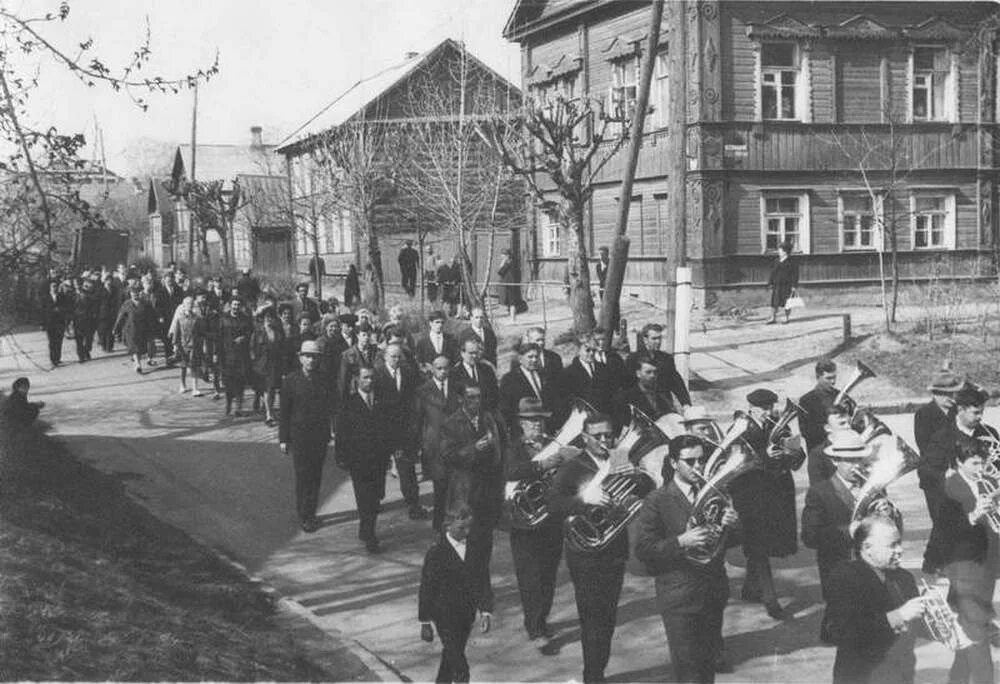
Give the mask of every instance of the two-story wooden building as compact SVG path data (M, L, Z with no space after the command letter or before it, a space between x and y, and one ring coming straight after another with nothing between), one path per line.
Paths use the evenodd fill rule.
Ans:
M786 239L795 243L803 283L816 287L873 284L879 276L877 252L896 237L903 280L924 278L931 269L968 280L993 274L997 224L996 114L998 110L997 59L992 43L970 43L970 37L997 5L985 2L749 2L709 0L667 0L665 8L644 139L630 211L631 255L625 289L656 299L666 288L631 286L627 283L667 283L666 254L677 245L702 292L755 290L766 283L777 244ZM591 96L617 108L635 101L651 2L606 0L519 0L503 34L521 45L523 85L528 95L556 88L570 96ZM592 250L612 242L624 152L605 168L588 212ZM560 279L566 241L554 219L535 211L532 254L539 278ZM684 92L683 103L670 102Z

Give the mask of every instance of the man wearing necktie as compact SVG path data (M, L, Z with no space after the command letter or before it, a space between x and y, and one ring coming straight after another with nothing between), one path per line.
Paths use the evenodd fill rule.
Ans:
M422 520L428 517L427 511L419 504L419 486L416 475L415 461L416 451L408 429L410 425L417 380L416 371L403 361L403 350L399 344L389 344L383 352L383 363L375 371L375 389L383 404L383 412L385 417L387 448L395 460L401 493L408 507L408 515L411 520Z
M356 340L354 345L342 353L338 379L338 398L345 401L354 389L351 382L358 376L358 370L363 367L368 368L374 368L376 347L373 342L374 329L366 322L361 322L356 329Z
M502 379L500 385L499 409L509 430L513 434L518 433L517 410L518 402L526 396L541 400L545 409L551 412L556 408L555 381L540 370L542 350L538 345L522 341L517 347L518 361ZM551 418L546 422L546 431L550 433L559 428Z
M811 484L806 495L801 524L801 539L805 546L816 550L822 593L825 601L829 601L829 584L832 571L840 562L850 560L852 545L849 529L856 501L867 472L866 462L871 457L873 450L857 432L849 428L829 434L830 444L824 451L832 461L837 471L828 478ZM828 627L825 620L821 626L821 639L825 641L829 639Z
M675 405L672 401L670 394L662 389L658 382L658 368L654 357L647 355L641 355L634 361L636 365L635 376L636 382L630 387L619 392L614 399L614 409L616 421L616 427L620 428L628 423L631 416L629 405L634 406L654 421L666 414L675 412Z
M448 376L452 366L446 357L438 356L431 365L431 376L416 389L409 431L412 437L412 443L420 449L424 474L432 480L434 497L433 526L436 531L440 531L447 503L446 499L448 484L447 472L442 458L441 445L442 432L445 421L460 408L460 393Z
M593 332L594 337L595 353L595 360L604 365L607 369L609 380L609 391L612 396L621 389L629 382L625 361L619 353L611 348L605 328L596 328Z
M443 311L438 310L430 313L428 320L428 331L419 338L416 344L415 352L418 364L426 366L432 363L434 358L440 355L444 355L454 364L458 359L458 346L455 338L443 330L446 317Z
M559 383L561 390L560 394L563 401L557 421L564 420L571 400L577 398L584 400L599 411L606 412L610 409L611 399L611 382L606 366L596 360L597 345L595 335L588 333L579 336L577 340L577 357L562 371Z
M495 367L497 362L497 348L498 344L496 335L486 320L485 313L481 307L474 307L470 313L470 325L461 332L458 340L460 345L467 339L477 340L481 345L480 350L481 358Z
M468 337L461 342L461 360L452 368L450 376L455 386L460 388L469 385L476 385L481 388L483 406L488 410L496 410L498 399L498 386L496 376L491 366L481 360L482 346L478 340Z
M388 431L382 404L375 392L375 370L369 367L361 367L358 371L356 382L357 391L350 395L338 415L338 427L336 431L336 459L338 464L350 472L359 518L359 538L365 545L368 553L378 553L381 549L376 533L376 524L379 504L384 494L386 472L390 453L386 441Z
M532 327L527 330L525 336L525 341L531 344L537 345L541 351L537 370L546 377L556 379L563 369L563 364L562 357L556 352L546 348L546 329L539 327Z

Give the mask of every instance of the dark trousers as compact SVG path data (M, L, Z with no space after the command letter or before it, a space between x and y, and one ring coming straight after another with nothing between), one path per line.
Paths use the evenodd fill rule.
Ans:
M295 473L295 488L297 512L301 523L315 518L318 505L323 465L326 457L327 445L327 440L293 440L292 447L293 462Z
M103 320L99 323L97 332L99 344L101 348L104 352L109 353L113 351L114 343L114 336L113 332L114 320Z
M55 365L61 362L62 348L65 332L64 326L46 328L46 332L48 340L49 356L51 364Z
M416 270L404 270L401 275L401 283L404 290L411 297L414 295L416 286Z
M455 682L468 682L470 678L469 665L465 655L465 648L475 620L474 611L465 622L451 618L446 622L435 622L435 627L442 645L442 652L439 668L435 681L440 683Z
M706 606L704 610L698 613L684 613L664 612L662 618L677 682L707 684L714 682L715 676L715 662L719 653L718 642L721 631L725 602L719 604Z
M553 603L557 572L562 555L562 527L558 524L544 524L532 530L512 528L510 532L511 549L524 616L524 625L530 636L540 633L544 628Z
M384 469L377 467L352 468L350 472L359 518L359 539L366 542L374 540L376 536L376 526L379 504L381 497L379 480L382 482L381 491L384 492Z
M419 487L416 474L416 468L415 455L411 452L403 450L395 459L397 473L399 478L400 491L407 505L412 509L419 506Z
M87 326L76 326L75 331L75 339L77 356L79 361L85 361L90 359L95 332L94 328Z
M493 612L495 604L495 598L492 586L490 569L494 540L494 534L495 518L486 516L481 520L477 518L474 511L472 526L470 530L467 542L467 550L469 562L480 581L480 589L478 607L482 612Z
M583 682L604 682L605 669L610 658L611 642L615 630L617 606L623 582L626 558L610 557L601 553L592 554L567 551L566 558L574 588L576 602L581 628L581 642L584 661Z
M433 480L433 529L438 532L442 531L444 518L447 506L448 482L446 478Z
M948 677L949 684L990 684L994 683L990 643L991 622L993 615L992 598L996 581L985 570L981 576L953 576L948 600L958 613L960 622L970 639L977 642L971 646L956 652Z

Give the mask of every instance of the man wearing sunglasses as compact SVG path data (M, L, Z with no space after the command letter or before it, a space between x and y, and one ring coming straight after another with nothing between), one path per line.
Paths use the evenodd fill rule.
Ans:
M703 480L702 473L708 454L701 437L685 433L670 440L669 459L674 471L673 478L648 495L638 517L636 555L654 577L657 600L665 629L676 681L687 682L713 683L716 671L731 670L723 661L721 631L724 609L730 593L723 554L719 554L706 565L695 564L688 559L686 551L709 544L716 532L703 525L687 529L694 502ZM730 507L722 516L721 525L732 530L739 526L739 517ZM730 543L736 543L735 535L729 535Z

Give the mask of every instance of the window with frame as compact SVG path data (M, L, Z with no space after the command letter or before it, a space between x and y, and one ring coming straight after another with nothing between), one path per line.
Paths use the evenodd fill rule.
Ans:
M912 60L912 88L911 93L912 117L913 121L945 121L951 119L951 112L948 95L951 85L950 54L946 48L930 46L918 46L913 49Z
M612 83L609 98L609 109L612 116L618 120L631 120L637 97L639 61L637 55L612 61Z
M798 120L797 104L800 69L798 47L793 43L764 43L761 47L760 57L761 61L760 83L761 87L761 117L765 120Z
M669 67L669 62L667 50L661 50L656 56L655 76L656 86L656 101L655 110L657 127L662 128L667 126L669 122L669 98L670 94Z
M839 199L840 203L840 232L842 249L846 251L855 250L872 250L878 247L878 217L870 195L859 193L842 195Z
M806 197L800 194L778 195L768 195L762 197L762 218L763 246L765 252L776 251L781 243L787 241L792 243L794 251L804 251L802 243L803 230L807 220L806 214L808 210Z
M544 212L540 215L541 221L541 231L542 253L542 257L558 257L561 253L561 238L559 222L554 213Z
M955 244L955 203L953 194L922 194L911 195L911 216L912 244L914 249L953 249Z

